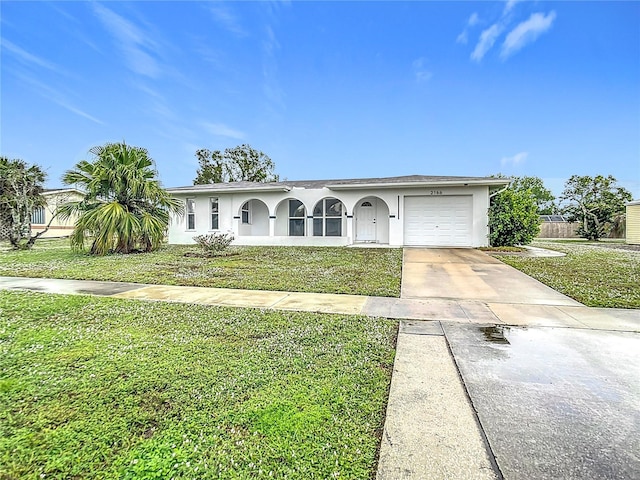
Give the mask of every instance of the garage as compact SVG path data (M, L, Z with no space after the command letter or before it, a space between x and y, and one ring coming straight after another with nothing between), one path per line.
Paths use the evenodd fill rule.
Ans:
M472 246L473 214L473 197L469 195L446 195L434 196L406 196L404 203L404 244L419 246L456 246L465 247Z

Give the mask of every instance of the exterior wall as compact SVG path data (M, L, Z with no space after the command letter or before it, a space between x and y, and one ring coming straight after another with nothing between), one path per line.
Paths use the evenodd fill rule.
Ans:
M71 191L64 191L58 192L54 191L49 193L45 192L43 196L47 199L47 204L44 208L44 223L40 224L32 224L31 229L34 235L44 230L59 206L67 202L81 200L82 196L77 192ZM52 238L72 235L77 218L75 216L63 221L57 216L50 226L48 231L39 238Z
M366 198L378 199L378 217L376 221L376 242L401 247L404 243L404 196L409 195L471 195L473 199L473 228L472 247L488 245L488 222L489 194L488 186L445 187L418 187L386 188L382 185L377 188L314 189L294 188L286 192L230 192L218 193L212 192L192 194L179 193L173 195L183 202L188 198L195 198L195 230L187 230L186 216L173 218L169 230L169 244L194 244L193 236L212 232L233 233L236 239L234 244L307 245L347 245L356 243L356 209ZM342 237L327 237L313 236L313 210L316 203L325 198L335 198L343 202ZM257 216L258 211L252 211L252 222L263 222L268 212L269 236L253 235L248 226L241 223L241 207L246 201L259 199L267 209ZM296 199L304 204L306 212L305 237L288 237L288 199ZM219 207L218 230L211 230L210 197L217 197Z
M640 245L640 201L636 202L632 202L626 206L626 243Z

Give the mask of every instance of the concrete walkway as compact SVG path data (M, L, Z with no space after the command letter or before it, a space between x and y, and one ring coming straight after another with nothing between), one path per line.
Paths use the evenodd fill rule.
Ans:
M514 304L463 298L459 299L430 297L397 298L334 294L247 290L140 284L135 283L19 277L0 277L0 289L16 289L65 294L84 294L122 298L254 308L375 316L403 320L431 320L483 324L527 325L567 327L640 332L637 310L588 308L568 298L566 305L531 305L524 303ZM452 278L451 283L461 283L461 279Z
M471 356L465 342L451 344L446 332L479 332L487 325L500 328L536 327L616 332L640 332L640 310L588 308L476 249L418 249L404 250L401 298L371 297L364 296L148 285L128 283L6 277L0 277L0 289L20 289L54 293L99 295L120 298L227 306L376 316L401 319L377 476L379 480L414 479L488 479L503 478L503 472L495 459L500 458L503 465L510 465L491 448L502 443L487 438L487 432L496 436L495 418L485 412L479 418L476 406L484 403L469 396L468 384L475 387L485 381L464 359ZM461 329L451 330L447 325L458 325ZM451 338L468 338L460 333Z

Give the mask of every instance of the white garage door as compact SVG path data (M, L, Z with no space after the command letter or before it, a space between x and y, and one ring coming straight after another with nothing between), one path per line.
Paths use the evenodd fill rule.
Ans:
M472 196L405 196L404 223L404 245L445 246L472 246L473 206Z

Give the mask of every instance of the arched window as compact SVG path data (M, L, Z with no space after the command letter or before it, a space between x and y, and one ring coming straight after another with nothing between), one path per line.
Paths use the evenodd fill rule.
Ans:
M313 236L342 236L342 226L343 206L339 199L332 198L327 198L320 201L315 205L313 213Z
M301 201L290 199L289 202L289 236L305 236L305 232L306 212L304 205Z

